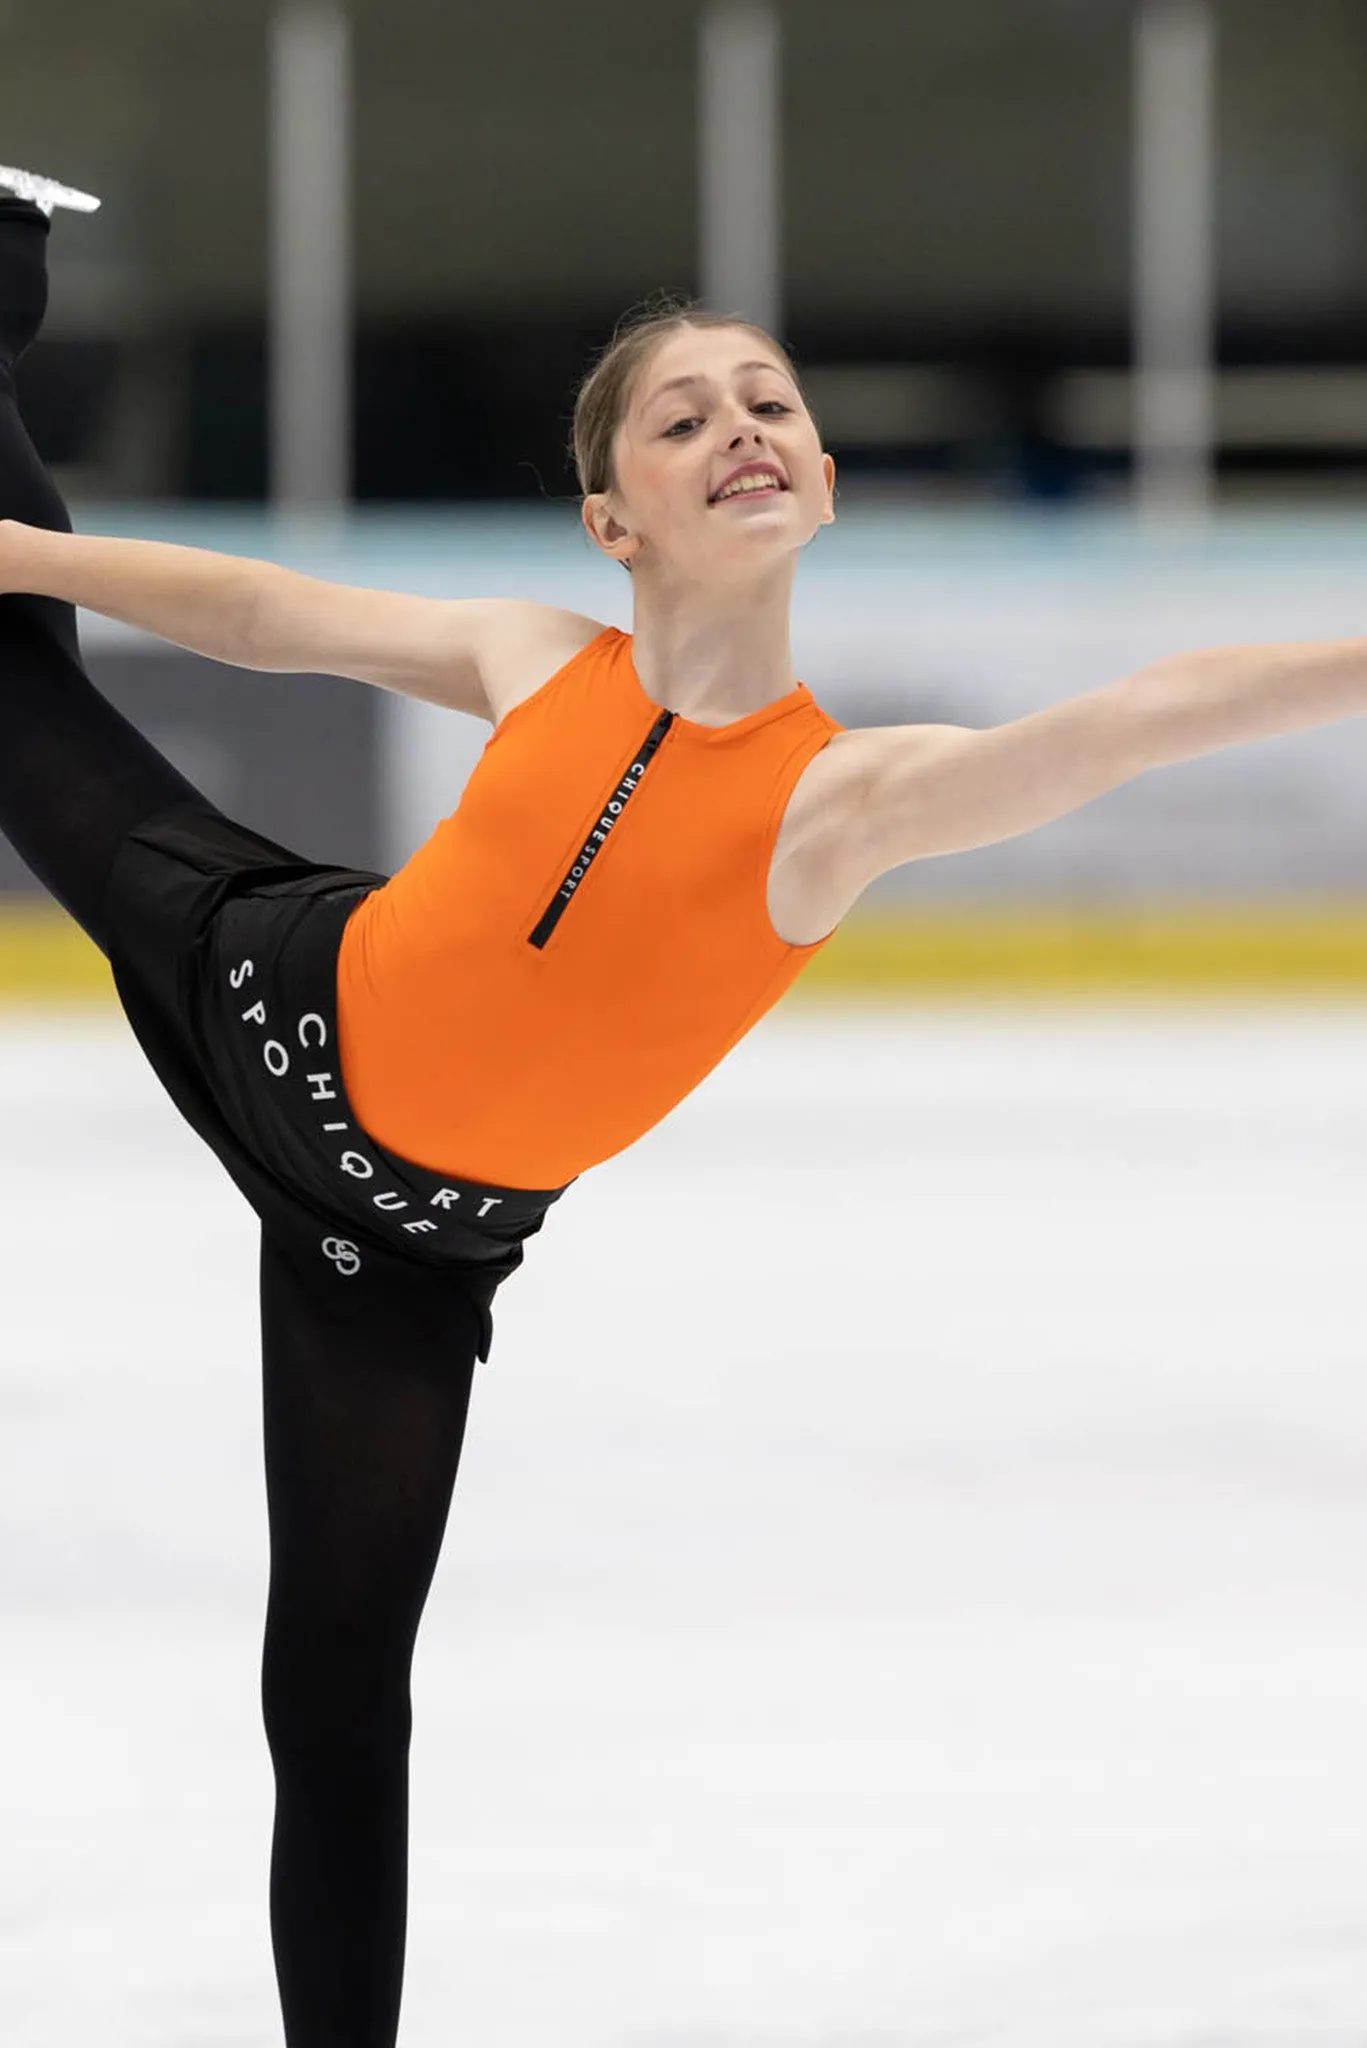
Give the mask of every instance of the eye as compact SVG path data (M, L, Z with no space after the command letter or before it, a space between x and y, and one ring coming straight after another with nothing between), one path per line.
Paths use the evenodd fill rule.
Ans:
M771 412L781 414L789 414L793 409L781 401L773 400L758 402L752 409L757 412Z
M696 416L682 419L672 424L665 432L664 437L682 438L684 433L690 430L695 426L702 423Z

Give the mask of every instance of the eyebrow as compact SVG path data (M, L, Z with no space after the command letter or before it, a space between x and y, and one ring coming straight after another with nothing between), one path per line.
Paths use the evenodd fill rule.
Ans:
M677 389L695 386L710 381L705 377L694 373L674 378L659 386L645 403L652 404L659 398ZM791 381L787 372L776 363L764 360L751 360L736 366L739 371L766 370Z

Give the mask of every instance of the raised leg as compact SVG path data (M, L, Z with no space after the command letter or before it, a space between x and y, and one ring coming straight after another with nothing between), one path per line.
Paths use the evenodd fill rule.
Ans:
M262 1293L266 1466L271 1539L271 1575L263 1670L263 1706L278 1790L270 1890L273 1940L288 2048L392 2048L397 2032L406 1932L410 1668L417 1629L442 1539L463 1439L478 1333L474 1311L447 1278L415 1268L379 1276L371 1266L348 1278L310 1252L298 1258L268 1236L263 1244Z
M70 607L39 597L0 597L0 828L45 886L107 951L106 898L114 857L127 834L152 815L186 801L204 801L192 785L94 688L81 665L75 619ZM37 208L17 200L0 198L0 517L63 532L71 528L66 509L21 420L13 374L15 362L38 332L46 305L48 220Z

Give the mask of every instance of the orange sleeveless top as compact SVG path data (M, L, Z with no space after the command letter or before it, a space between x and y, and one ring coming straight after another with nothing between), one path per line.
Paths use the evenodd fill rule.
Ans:
M362 900L343 934L336 987L344 1084L359 1120L381 1145L427 1168L509 1188L553 1189L633 1142L681 1100L780 996L820 945L790 946L775 934L765 906L771 855L786 805L800 773L839 728L801 685L778 702L717 729L662 710L646 696L635 674L630 636L608 628L496 727L455 811L389 883Z

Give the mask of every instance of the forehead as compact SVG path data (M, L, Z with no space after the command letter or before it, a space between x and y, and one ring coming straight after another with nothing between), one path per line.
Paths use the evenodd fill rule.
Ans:
M788 380L790 374L776 352L759 336L741 328L682 329L663 340L642 368L633 397L633 410L647 407L668 388L686 379L724 384L755 372L758 365Z

